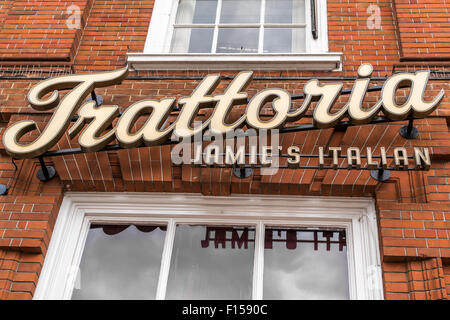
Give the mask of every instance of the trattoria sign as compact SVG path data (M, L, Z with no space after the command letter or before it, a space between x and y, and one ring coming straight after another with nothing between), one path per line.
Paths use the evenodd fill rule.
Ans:
M364 64L360 66L348 103L336 112L331 110L343 87L343 83L321 83L316 79L308 81L304 87L304 102L299 108L292 110L290 93L282 89L265 89L255 94L248 103L248 95L244 92L252 79L252 71L240 72L231 82L222 94L213 94L220 81L220 76L216 74L206 76L191 94L178 100L174 98L165 98L160 100L148 99L140 101L128 107L118 120L116 126L112 127L113 122L119 114L119 107L114 105L96 106L94 101L85 102L94 89L119 84L125 79L128 73L127 68L111 72L91 74L69 75L44 80L31 89L28 95L28 101L35 110L45 111L54 109L53 115L38 137L32 142L26 144L19 141L23 136L38 128L34 120L23 120L9 126L3 134L3 143L6 150L15 158L33 158L41 155L53 147L69 128L68 134L72 138L79 134L78 141L82 150L88 152L99 151L115 139L124 148L159 145L163 143L173 135L179 139L187 139L207 129L214 135L225 135L244 126L258 130L269 130L282 128L286 122L294 122L303 117L313 101L317 101L313 114L313 123L318 128L330 128L347 116L353 124L368 124L381 111L389 120L403 120L412 115L416 118L424 118L435 110L444 97L444 89L430 101L425 101L424 96L429 76L429 71L421 71L414 73L399 73L391 76L384 83L379 101L369 108L363 108L362 104L368 88L373 69L370 64ZM227 123L226 119L234 106L247 103L247 107L239 119L232 123ZM193 126L193 122L200 108L214 108L212 115L199 126ZM395 97L397 89L406 86L410 88L405 104L398 104ZM268 102L272 104L274 115L269 120L261 120L260 114L263 107ZM166 121L178 103L181 108L178 117L169 126L165 126ZM135 132L131 132L136 122L143 114L148 117L144 125ZM59 90L70 90L60 99ZM77 113L78 119L69 129L71 121ZM290 149L290 155L295 158L296 149ZM333 156L335 165L337 156L335 152Z

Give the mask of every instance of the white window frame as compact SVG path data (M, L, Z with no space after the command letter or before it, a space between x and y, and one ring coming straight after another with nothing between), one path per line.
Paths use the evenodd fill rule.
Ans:
M163 251L156 299L164 299L167 282L176 223L182 223L212 225L246 225L255 227L255 247L253 289L253 299L258 300L262 299L264 240L264 232L263 225L283 227L310 227L341 228L346 230L350 299L383 299L383 294L375 208L373 199L365 198L345 198L292 196L247 196L209 197L191 194L143 193L67 193L62 203L35 293L34 299L70 299L73 290L88 232L91 224L118 224L167 223L167 231Z
M317 10L317 16L318 38L314 40L311 34L310 14L306 14L306 40L307 53L204 53L200 54L178 53L170 53L170 48L178 4L179 0L155 0L149 29L143 53L127 53L130 70L200 70L239 70L243 69L262 70L335 71L342 71L341 59L342 53L328 52L328 33L327 0L316 0ZM310 12L310 0L305 0L306 12Z

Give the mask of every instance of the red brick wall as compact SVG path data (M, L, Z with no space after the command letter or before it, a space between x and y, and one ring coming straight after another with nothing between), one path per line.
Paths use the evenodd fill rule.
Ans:
M283 135L282 143L285 147L293 142L301 147L304 153L318 152L318 146L337 146L348 147L385 146L390 154L395 146L429 147L432 154L432 166L429 172L393 172L389 182L379 183L371 179L367 171L300 170L284 169L274 176L261 176L258 170L250 178L239 180L233 176L230 169L202 169L184 165L179 167L171 165L168 146L93 153L47 159L57 169L58 177L44 184L35 177L39 166L37 159L15 161L17 169L0 143L0 182L10 187L8 195L0 198L0 299L30 299L34 292L64 191L136 191L197 192L205 195L256 194L276 194L374 197L377 206L385 295L386 299L444 299L449 295L450 277L450 204L448 180L450 176L450 138L448 130L450 111L450 86L447 79L433 78L426 91L426 99L434 97L443 87L447 94L439 109L429 118L415 122L421 134L417 140L405 140L397 134L404 122L350 127L344 133L332 129ZM125 52L139 52L143 50L154 1L76 1L83 9L83 28L76 31L64 28L65 3L60 2L46 2L45 9L34 2L34 7L23 1L0 1L0 34L0 54L22 59L30 54L34 57L46 56L56 59L56 51L68 58L68 63L77 72L90 72L115 69L125 65ZM448 70L448 62L399 61L404 57L419 54L443 55L450 41L445 35L449 26L436 20L436 0L382 0L366 1L328 0L329 32L329 51L344 53L342 72L259 72L255 75L300 76L355 76L358 67L363 61L374 64L375 76L385 77L399 70L412 71L425 68L440 71ZM126 80L120 85L97 90L105 99L105 104L116 104L124 108L144 98L180 97L191 93L198 81L188 80ZM9 123L32 117L43 129L51 113L36 113L27 103L26 94L38 80L0 78L0 136ZM292 93L301 93L305 80L254 80L248 90L250 96L259 90L270 87L284 88ZM380 29L369 29L367 7L372 4L379 5L381 16ZM35 36L48 40L54 29L61 36L32 52L27 52ZM202 75L208 72L191 71L172 73L162 70L131 75ZM55 149L77 147L76 140L63 137ZM41 20L50 19L46 11L51 11L51 23L44 28L34 28ZM370 93L366 99L366 106L373 104L380 93ZM411 46L411 33L416 34L419 42L427 46ZM28 10L36 11L34 15L16 14ZM337 107L341 107L348 97L339 99ZM17 19L26 22L15 29ZM347 88L352 86L352 81L344 81ZM448 11L448 4L440 2L443 7ZM431 31L422 27L427 22ZM224 80L219 91L229 82ZM8 61L10 67L17 62ZM309 123L311 118L300 120ZM200 118L209 116L207 111ZM13 28L21 33L12 33ZM375 80L374 85L383 83Z
M112 70L124 65L126 62L126 52L142 52L147 35L151 14L154 0L124 1L96 0L95 4L89 17L89 22L86 26L84 36L75 60L75 70L79 71Z
M447 61L450 59L450 4L448 0L394 0L397 14L398 31L400 36L401 48L401 53L403 57L408 58L420 56L421 57L441 58L445 57Z
M42 60L57 61L71 61L77 49L81 36L82 31L86 22L86 18L92 4L92 0L72 1L59 1L45 0L37 1L30 0L26 1L10 1L10 5L2 16L4 16L0 30L0 59L8 61L27 61L34 62ZM80 28L69 29L66 21L70 16L67 11L67 8L72 5L79 6L81 15L80 24Z
M1 1L0 2L0 25L2 24L5 16L6 15L11 4L11 1L9 0L3 0Z

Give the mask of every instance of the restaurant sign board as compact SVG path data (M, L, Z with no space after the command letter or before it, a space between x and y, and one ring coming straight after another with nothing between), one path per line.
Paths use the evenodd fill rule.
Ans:
M3 143L7 152L13 157L19 159L38 157L54 147L68 129L69 138L77 136L80 147L84 152L94 152L102 150L116 138L120 147L127 148L161 145L173 136L179 139L188 139L207 130L215 135L224 136L245 126L258 132L262 130L275 130L303 118L313 102L317 102L313 111L313 125L317 128L332 128L346 116L352 124L359 125L370 123L381 111L390 121L404 120L409 117L424 118L431 114L438 106L444 96L443 89L430 101L425 101L424 96L429 77L430 71L420 71L413 73L402 72L392 75L384 82L379 100L369 108L363 108L363 101L368 89L373 71L372 64L361 64L348 101L343 107L336 111L332 108L343 90L343 83L321 83L316 79L309 80L304 86L304 101L298 109L292 109L291 96L286 90L274 88L259 91L249 100L245 91L252 79L253 71L241 71L229 84L223 93L213 94L220 82L220 74L207 75L193 91L191 95L182 98L146 99L132 104L120 116L114 128L112 123L119 115L119 106L113 105L98 106L95 101L85 101L94 89L120 84L127 77L128 68L110 72L68 75L46 79L34 86L28 93L28 100L32 108L41 111L53 110L53 115L37 138L30 143L20 142L21 138L38 127L34 120L22 120L10 125L3 134ZM193 126L194 119L201 108L214 108L210 117L198 126ZM233 124L226 121L234 106L247 104L245 111ZM404 103L399 104L396 99L397 89L409 87L409 94ZM261 119L261 112L266 103L270 103L274 114L268 119ZM181 106L178 116L170 125L166 125L168 119L177 106ZM138 130L133 132L136 121L143 115L147 117L144 125ZM358 163L358 150L350 149L348 157ZM414 150L420 157L429 161L428 150ZM295 164L297 150L294 146L289 151ZM335 165L338 149L329 150ZM70 90L60 99L59 90ZM70 126L72 119L78 116L74 124ZM323 147L319 155L323 160Z

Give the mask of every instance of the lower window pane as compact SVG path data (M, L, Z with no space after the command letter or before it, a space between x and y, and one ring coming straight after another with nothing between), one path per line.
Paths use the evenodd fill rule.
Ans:
M349 299L347 256L345 231L313 230L306 230L279 228L266 228L265 235L264 266L264 299L281 299L285 300L292 299L307 300L314 299Z
M251 228L241 227L221 227L178 225L176 230L166 295L166 299L252 299L252 286L255 230Z
M166 231L166 227L150 226L118 225L110 225L108 226L92 226L88 234L72 299L76 300L81 299L155 299L162 253Z
M211 53L213 34L213 28L175 28L173 34L171 49L171 53Z
M301 53L306 51L305 46L305 28L264 28L264 53Z
M219 28L217 48L216 53L258 53L258 44L259 28Z

